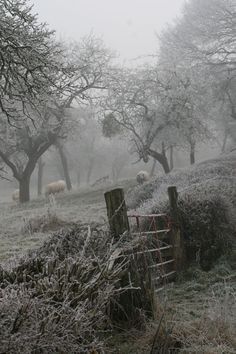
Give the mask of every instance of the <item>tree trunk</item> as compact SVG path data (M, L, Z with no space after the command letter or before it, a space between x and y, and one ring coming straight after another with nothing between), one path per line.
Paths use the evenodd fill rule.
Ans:
M155 171L157 160L153 158L153 163L150 173L150 177L153 177Z
M38 196L41 196L42 194L43 177L43 173L44 165L45 165L42 159L42 157L40 157L38 161Z
M64 151L63 146L62 147L61 143L57 142L57 146L61 161L63 169L65 181L66 181L67 189L70 190L72 189L72 186L69 171L67 158Z
M161 153L159 153L151 149L148 149L147 153L152 157L158 161L161 165L165 173L168 174L170 171L169 164L164 151Z
M112 167L112 178L113 182L116 182L117 180L117 172L115 164L113 162Z
M195 163L195 143L191 143L190 146L190 163L191 165Z
M225 130L224 139L223 138L223 143L221 151L223 154L225 151L226 146L228 135L228 134L227 130Z
M30 199L30 182L31 176L35 168L37 161L38 157L36 156L31 156L22 174L17 178L19 182L19 199L20 203L24 203L29 201Z
M0 149L0 156L1 158L11 170L14 178L18 181L19 185L19 199L20 203L28 202L30 199L30 182L31 176L34 170L38 160L45 152L51 145L55 143L55 134L48 134L48 138L43 144L41 138L38 142L36 138L35 146L30 145L30 153L28 150L27 153L28 161L24 169L23 165L14 164Z
M29 201L30 199L30 179L31 175L27 175L23 174L22 178L19 181L19 199L20 203L24 203Z
M89 161L89 165L88 168L86 181L87 185L90 183L90 180L94 164L94 159L90 159Z
M173 159L173 145L171 145L170 148L170 170L172 170L174 166Z
M80 171L77 171L76 175L77 181L77 186L79 189L81 181Z

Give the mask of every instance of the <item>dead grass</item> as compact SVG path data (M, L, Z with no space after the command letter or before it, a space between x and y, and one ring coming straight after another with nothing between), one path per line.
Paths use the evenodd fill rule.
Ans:
M104 197L105 187L101 188L85 188L62 194L58 194L55 198L55 205L51 204L43 197L35 199L23 205L17 205L13 203L0 203L0 261L5 261L12 257L14 258L26 253L28 250L40 247L43 243L50 235L52 231L56 231L65 225L72 224L76 222L85 223L89 223L93 221L103 223L107 220ZM120 183L126 189L135 183L134 181L125 181Z
M174 287L170 285L160 297L160 307L157 314L157 321L150 323L146 323L146 330L123 332L119 328L113 334L104 353L139 354L150 354L154 339L162 313L166 313L159 339L165 343L168 334L171 345L181 344L180 354L194 353L198 354L228 354L235 353L236 344L235 340L236 328L235 318L236 280L233 276L233 271L227 262L222 262L209 272L203 272L197 268L192 268L185 272ZM103 194L104 189L77 192L67 193L56 198L56 204L48 205L44 199L37 199L23 206L17 206L10 204L0 204L0 210L1 214L0 219L1 224L0 237L0 260L6 260L13 256L17 257L28 250L39 248L48 237L53 230L57 230L66 223L73 223L80 220L84 223L94 221L103 222L107 219ZM18 297L17 293L9 294L9 305L11 301L11 296L14 296L14 302ZM22 292L22 299L17 299L24 305L24 297ZM131 183L127 181L126 188L130 187ZM15 314L21 308L14 308ZM154 350L153 354L162 353Z
M51 232L59 229L65 224L77 222L82 223L89 223L93 221L103 223L107 220L104 196L105 189L111 189L117 187L118 185L123 187L125 191L137 183L133 180L124 180L115 185L95 188L83 188L60 194L55 197L55 206L43 197L37 198L23 205L17 205L13 202L9 203L0 203L0 261L4 261L12 257L18 256L25 253L30 249L37 248L42 245L45 240L50 236ZM49 208L51 215L47 214Z
M24 219L25 223L23 227L22 231L31 235L36 232L46 232L55 231L62 227L67 226L70 224L60 219L55 215L51 215L49 212L48 214L37 217L35 217L28 219L29 220Z
M122 333L114 337L111 346L115 352L119 353L168 354L172 353L187 354L235 354L236 342L236 275L226 262L222 262L209 272L204 272L197 268L189 269L177 283L168 285L165 291L159 294L156 320L147 324L145 331L137 332Z
M203 354L234 353L236 346L236 319L235 315L236 311L236 280L232 269L224 263L222 263L207 273L200 270L192 273L193 277L190 281L183 281L167 291L167 315L169 319L169 326L173 325L173 330L171 335L173 339L181 344L180 354L190 353ZM171 320L170 316L174 317Z
M115 287L125 267L125 263L114 264L110 268L110 259L113 254L113 250L108 233L100 229L92 229L84 224L73 228L65 229L55 234L40 248L21 260L14 268L7 270L0 267L0 281L1 285L0 300L1 315L0 320L0 352L12 354L22 353L27 354L36 353L55 354L74 353L78 354L95 352L104 353L104 343L102 333L110 332L110 323L107 308L113 297L124 289Z

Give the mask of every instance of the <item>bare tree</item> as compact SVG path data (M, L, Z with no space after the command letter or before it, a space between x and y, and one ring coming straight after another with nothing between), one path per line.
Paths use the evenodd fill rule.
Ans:
M163 32L160 38L160 54L159 62L167 67L187 68L192 71L197 71L199 76L197 81L205 86L205 91L208 99L206 119L212 118L211 120L217 127L218 135L223 139L222 148L224 150L228 135L228 127L236 118L235 109L236 105L235 88L236 53L235 49L236 43L236 4L234 0L191 0L185 3L183 14L176 23ZM192 153L197 142L191 141L190 144Z
M213 68L218 68L221 70L230 70L235 71L236 67L236 39L235 35L236 29L236 4L234 0L191 0L185 3L183 10L183 16L172 26L168 30L164 31L161 37L161 50L167 54L166 60L168 56L172 61L174 57L181 60L186 64L187 62L198 66L204 64Z
M103 106L106 114L104 122L103 131L105 129L113 134L114 122L122 127L122 131L117 133L125 134L129 136L132 145L131 152L136 152L145 163L151 157L158 161L161 165L165 173L170 173L170 167L167 155L167 150L174 146L178 146L183 149L195 146L197 141L202 141L210 136L209 132L205 119L205 113L207 109L205 102L204 90L198 85L198 92L194 83L195 78L183 69L174 70L158 65L150 66L132 70L120 70L115 76L108 91L108 95ZM193 156L193 149L190 155Z
M72 189L72 185L69 170L67 157L65 151L65 150L62 143L61 143L60 139L57 139L55 145L58 151L60 158L62 166L64 178L65 178L67 189L70 190Z
M4 121L0 120L1 131L0 138L0 156L3 161L11 170L15 179L19 182L20 196L20 202L29 201L29 189L30 179L38 160L51 145L54 144L61 129L61 124L56 120L54 124L51 123L51 115L47 110L44 114L44 120L39 119L37 129L31 121L25 122L21 122L21 127L10 126L10 130L8 140L6 140L6 134ZM36 116L34 116L34 122L36 122Z
M38 196L41 196L42 195L43 181L43 174L45 163L44 164L43 160L41 155L40 158L38 160Z
M32 117L29 111L33 106L35 110L46 95L52 93L54 89L58 89L58 78L63 72L63 67L58 59L61 55L61 48L54 39L53 32L48 29L46 25L38 22L37 16L32 13L32 7L27 5L28 0L0 0L0 15L1 19L0 26L0 33L1 37L0 46L0 110L8 120L12 124L21 118Z
M79 104L93 95L93 90L103 89L102 78L103 71L110 60L110 53L103 47L102 43L94 38L88 37L82 41L80 45L76 44L67 48L70 53L68 62L63 62L64 68L67 64L67 75L63 75L58 78L58 89L55 93L48 96L43 95L43 100L44 106L41 104L37 110L30 107L27 110L31 120L21 120L9 127L4 121L3 114L0 120L0 156L5 164L11 169L14 176L19 181L20 197L20 201L25 202L30 199L29 188L30 178L40 157L50 146L55 145L62 147L61 143L71 132L75 127L76 121L69 112L75 99ZM65 61L66 55L61 59ZM60 90L63 86L63 92ZM8 141L5 140L8 135Z
M103 107L105 112L106 124L108 126L107 121L108 117L122 127L121 133L129 136L132 147L131 151L136 152L139 156L140 160L143 159L146 163L151 155L156 160L162 165L165 172L168 173L169 169L168 161L165 154L165 150L161 135L166 127L170 123L164 118L168 118L165 113L160 113L159 107L160 93L163 88L159 82L157 82L154 71L144 68L145 69L126 70L122 69L113 74L106 99L103 103ZM160 138L159 146L161 151L153 150L152 146L157 136Z

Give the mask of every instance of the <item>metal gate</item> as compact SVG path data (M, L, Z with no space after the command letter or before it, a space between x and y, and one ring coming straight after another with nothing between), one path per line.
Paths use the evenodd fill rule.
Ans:
M165 284L174 279L176 274L175 267L175 261L173 257L173 246L171 243L171 220L167 214L151 214L147 215L137 214L133 214L128 216L130 223L131 235L135 238L139 240L139 249L134 251L133 255L135 255L139 273L140 272L148 272L151 278L151 282L154 287L156 293L164 289Z

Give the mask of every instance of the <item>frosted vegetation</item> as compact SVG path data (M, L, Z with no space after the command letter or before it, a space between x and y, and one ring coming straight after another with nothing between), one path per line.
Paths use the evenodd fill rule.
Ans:
M73 192L52 198L47 208L43 199L33 201L26 205L12 207L12 214L5 212L6 221L15 229L11 236L15 240L31 241L31 248L36 245L35 238L47 239L42 246L16 261L10 261L1 268L0 275L2 300L0 305L2 314L0 324L2 329L0 339L3 350L12 353L30 353L34 352L49 353L69 352L73 353L91 351L95 349L107 354L112 350L124 352L128 349L130 353L149 353L155 336L156 324L151 322L147 324L145 316L141 313L142 332L127 333L125 337L120 337L114 330L116 324L113 317L107 312L111 302L116 301L118 294L124 290L119 287L119 280L128 264L111 267L109 259L113 257L119 245L112 244L106 229L105 211L102 188L78 193ZM232 270L228 264L213 268L212 262L205 264L201 260L201 253L199 261L203 267L211 267L210 273L203 273L199 270L189 268L183 276L184 282L179 282L173 287L167 288L158 310L157 319L162 324L157 347L163 345L171 346L181 342L183 353L203 348L205 353L213 348L216 354L223 352L233 353L235 320L231 315L235 305L235 288L224 280L231 276ZM204 250L210 250L215 236L218 237L216 246L223 240L223 244L227 244L231 236L228 226L228 211L233 211L235 198L233 194L235 170L235 152L216 159L202 163L191 168L173 171L169 176L160 176L155 185L152 181L140 187L134 187L134 181L123 182L127 189L132 186L133 192L127 193L128 204L137 204L139 212L154 211L165 211L168 206L166 189L169 184L176 184L180 194L180 203L186 230L194 231L193 240L198 234L211 243ZM199 250L199 237L196 246L190 248L195 261ZM227 192L218 200L216 188L220 187ZM210 194L203 193L205 185L212 188ZM18 229L12 220L18 214ZM24 216L21 230L19 230L19 221ZM48 236L53 230L57 230L49 239ZM99 222L91 223L95 216ZM87 224L81 225L80 219ZM193 223L189 223L189 214ZM166 317L163 323L162 314ZM226 183L218 183L218 179Z
M235 246L235 229L236 221L235 217L236 207L236 150L228 154L224 154L217 158L197 164L190 168L176 169L167 175L154 178L143 186L138 186L128 193L128 206L142 214L168 212L169 208L167 190L168 186L174 185L177 186L179 197L179 211L184 235L188 249L187 253L190 261L198 259L198 261L204 269L209 269L222 254L226 253L233 243Z
M235 348L235 318L231 315L235 308L236 290L235 280L236 210L236 84L235 80L236 60L236 5L235 0L190 0L186 2L181 18L165 29L159 39L159 50L155 62L127 67L118 64L114 54L99 38L92 34L72 43L60 43L46 24L41 24L26 0L0 0L0 179L14 179L8 182L1 180L0 221L0 353L14 354L115 353L163 353L173 349L183 353L233 353ZM135 258L133 251L149 245L136 237L127 240L128 231L116 245L109 231L103 192L120 185L125 189L128 208L142 214L169 212L167 187L175 184L179 194L179 218L187 255L186 269L177 275L176 284L165 286L163 296L157 297L143 258ZM67 191L55 196L44 195L47 183L62 179ZM214 156L222 153L218 158L194 164L201 148L213 149ZM143 185L136 185L135 174L145 168L154 177ZM13 203L4 203L4 192L9 199L14 187L20 189ZM180 169L173 166L186 165L187 160L192 166ZM156 166L164 173L155 177ZM120 336L125 327L128 331L121 341ZM30 198L37 190L37 199ZM136 168L132 165L136 158Z
M151 212L154 207L167 200L167 190L168 186L175 185L177 187L180 197L189 195L193 200L199 198L208 198L214 190L216 195L220 195L226 201L231 204L231 208L236 207L235 202L236 204L233 186L236 184L236 151L232 151L231 153L221 155L220 157L202 162L187 168L174 169L170 174L156 177L153 177L151 181L142 186L138 186L128 193L128 206L131 208L140 209L140 211ZM219 185L220 186L222 193L219 193ZM201 190L202 195L198 195Z
M110 259L114 251L106 232L100 227L93 224L68 228L63 231L57 233L39 249L30 253L27 257L22 258L18 264L8 269L0 268L1 296L2 301L0 302L1 314L0 324L1 328L0 334L1 352L14 353L89 353L94 349L104 352L105 346L101 334L103 332L103 338L109 333L112 324L109 320L108 306L110 301L118 295L121 290L117 285L125 265L120 263L110 267Z

